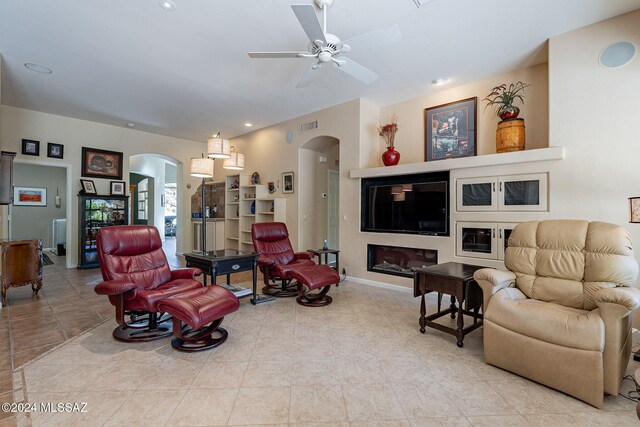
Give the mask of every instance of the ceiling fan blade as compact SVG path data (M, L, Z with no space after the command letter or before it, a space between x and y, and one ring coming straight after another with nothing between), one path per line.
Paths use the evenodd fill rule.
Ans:
M401 34L398 25L394 23L394 25L378 30L369 32L342 42L350 47L352 51L357 50L383 46L390 43L396 42L401 40Z
M252 58L297 58L301 54L306 52L249 52L248 55Z
M301 79L298 83L296 87L299 88L306 87L310 86L311 82L314 80L321 68L322 67L317 64L313 64L305 73Z
M296 4L291 6L305 32L309 38L310 41L320 40L324 43L327 43L325 35L320 22L315 11L315 7L309 4L299 5Z
M344 57L340 57L340 62L336 62L336 65L339 70L343 71L348 74L366 84L371 84L378 78L377 74L356 62Z

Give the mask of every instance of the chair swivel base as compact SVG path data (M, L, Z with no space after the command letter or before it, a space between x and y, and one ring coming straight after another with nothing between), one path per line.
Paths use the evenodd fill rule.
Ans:
M299 286L299 295L295 300L301 305L311 307L317 307L324 306L328 305L332 303L332 297L327 295L326 295L330 288L330 285L323 287L319 293L314 294L310 292L304 293L304 285L300 283Z
M121 325L114 329L112 335L116 340L124 342L142 342L151 341L168 337L173 335L171 317L157 319L157 313L147 313L146 315L130 322L125 325Z
M290 273L291 277L297 280L298 286L298 296L297 301L300 305L312 307L326 306L332 303L332 298L326 295L330 289L331 285L340 283L340 278L336 271L332 268L326 265L315 265L294 270ZM320 292L314 293L309 292L320 288ZM305 293L305 287L309 290Z
M172 339L171 343L174 348L180 351L187 352L195 352L207 350L214 348L225 342L228 337L228 333L224 328L220 327L223 317L212 322L207 326L197 329L188 329L182 330L182 321L174 317L173 326L175 338Z
M283 281L281 286L277 286L267 285L262 288L262 293L266 295L282 298L287 297L294 297L298 295L297 286L296 282L287 281Z

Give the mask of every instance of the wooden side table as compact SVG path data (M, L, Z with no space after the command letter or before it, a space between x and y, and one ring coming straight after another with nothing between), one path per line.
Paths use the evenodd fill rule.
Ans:
M341 274L339 266L339 255L340 251L335 249L308 249L307 251L312 253L318 257L318 264L321 265L323 264L322 259L322 255L324 255L324 264L329 265L329 261L328 258L330 254L334 254L336 257L336 264L334 268L339 274ZM339 283L335 285L339 287Z
M455 336L459 347L463 346L464 336L482 325L482 316L479 312L482 305L482 290L473 278L474 271L487 267L451 262L415 269L414 284L414 297L421 296L421 302L419 323L421 332L425 333L427 326ZM425 294L431 292L438 292L438 308L437 312L428 316L426 314ZM452 319L457 318L457 328L453 328L433 322L437 319L450 313ZM441 294L447 294L451 296L451 303L448 309L441 310ZM464 315L473 316L473 324L466 327L464 325Z
M42 240L32 239L34 240L10 240L0 241L0 249L2 253L1 301L3 306L6 306L6 293L8 288L31 285L35 296L42 287Z

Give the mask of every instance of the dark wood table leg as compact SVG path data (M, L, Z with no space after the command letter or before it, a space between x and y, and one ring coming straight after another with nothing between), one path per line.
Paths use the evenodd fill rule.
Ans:
M341 274L340 268L339 265L339 253L337 253L335 254L336 258L336 270L339 275ZM339 283L335 285L338 286L339 286Z
M253 283L252 281L253 289L253 298L251 302L255 305L257 300L257 259L254 259L252 265L252 277Z
M463 347L464 331L464 329L463 302L462 300L458 300L458 314L456 335L457 339L457 346L459 347Z
M227 284L230 286L231 286L230 275L232 274L228 273L226 275L227 280Z
M426 324L426 312L425 295L423 292L421 296L421 300L420 313L421 315L419 320L420 330L421 333L425 333L426 329L425 330Z
M455 319L456 317L456 297L453 295L451 295L451 300L450 309L452 310L450 315L451 319Z
M438 292L437 308L437 312L440 312L441 310L442 296L444 295L440 292Z

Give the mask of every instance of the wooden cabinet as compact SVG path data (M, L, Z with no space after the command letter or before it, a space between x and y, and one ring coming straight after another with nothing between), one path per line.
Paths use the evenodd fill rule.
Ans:
M79 205L79 242L78 247L79 251L78 264L78 268L94 268L99 266L96 244L96 238L99 230L103 227L115 225L127 225L129 222L129 196L123 196L78 195Z
M6 306L6 293L9 288L31 285L33 291L36 296L42 285L43 272L42 269L42 240L37 240L0 240L0 249L2 261L2 275L0 279L1 285L1 306Z
M456 210L462 212L505 211L548 211L548 173L543 173L486 177L478 178L465 178L456 180Z

